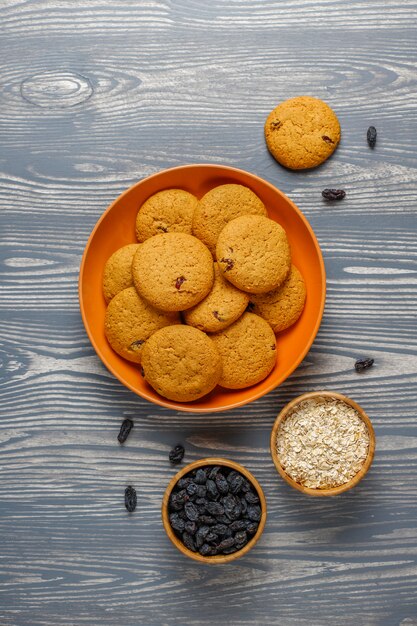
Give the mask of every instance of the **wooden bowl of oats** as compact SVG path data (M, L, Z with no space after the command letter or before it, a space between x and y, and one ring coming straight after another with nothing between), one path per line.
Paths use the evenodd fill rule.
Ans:
M366 474L372 463L375 450L375 435L370 419L362 408L350 398L335 392L322 391L303 394L287 404L279 414L272 429L270 444L272 458L278 472L289 485L306 494L316 496L328 496L337 495L348 490L357 485Z

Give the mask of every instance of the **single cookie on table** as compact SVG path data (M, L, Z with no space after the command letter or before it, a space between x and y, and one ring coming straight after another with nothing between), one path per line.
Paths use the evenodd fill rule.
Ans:
M270 326L264 319L252 313L245 313L236 322L223 331L210 336L222 359L222 375L219 382L220 386L232 389L239 389L251 386L263 380L272 370L276 362L276 338Z
M140 363L142 350L146 342L154 332L166 326L180 323L179 313L165 313L155 309L139 295L134 287L130 287L115 295L109 304L105 316L105 334L110 345L118 354L126 359L135 363Z
M132 262L134 255L140 244L128 244L114 252L106 262L103 275L103 293L107 303L119 292L133 285L132 268Z
M195 210L193 218L193 234L201 240L210 250L215 258L217 238L224 227L231 220L241 215L248 214L267 215L267 211L263 203L257 195L247 187L236 184L225 184L214 188L209 191L201 198Z
M208 294L212 287L214 279L213 261L210 252L203 243L193 236L183 233L167 233L152 237L143 242L134 257L132 265L132 273L135 286L139 293L155 307L165 311L181 311L190 308L198 303Z
M252 295L250 298L252 311L267 321L273 329L275 333L282 331L294 324L299 318L303 310L306 298L306 289L304 280L298 269L292 265L288 276L282 285L273 291L263 294Z
M272 220L263 216L246 215L237 218L228 223L219 235L216 249L218 266L227 280L243 291L251 293L265 293L278 287L286 278L290 270L291 260L290 248L285 231L279 224Z
M138 211L136 219L136 235L139 242L142 242L155 235L168 232L183 232L191 235L193 214L198 202L197 198L193 194L181 189L167 189L156 193L147 199Z
M144 378L160 395L171 400L182 402L190 402L199 398L212 391L220 379L222 368L221 358L212 340L203 332L190 326L167 326L153 334L144 346L142 357L142 365Z
M298 170L316 167L328 159L335 150L340 140L341 131L337 116L326 103L316 98L308 96L300 96L285 101L278 105L269 115L265 124L265 137L268 149L278 162L289 169Z
M227 327L239 318L244 312L249 302L249 294L241 291L225 280L216 263L214 263L214 281L212 289L204 299L194 307L185 311L183 316L186 324L193 326L205 332L217 332Z

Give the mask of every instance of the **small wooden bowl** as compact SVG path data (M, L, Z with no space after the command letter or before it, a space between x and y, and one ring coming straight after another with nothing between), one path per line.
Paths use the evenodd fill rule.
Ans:
M170 540L179 551L188 557L197 561L208 564L220 564L229 563L241 557L250 551L258 541L263 531L265 525L267 512L266 501L262 488L254 476L243 466L233 461L221 458L214 457L210 457L190 463L178 472L172 479L168 485L163 498L162 507L162 519L164 528ZM171 493L180 478L192 471L199 468L213 465L219 465L228 467L240 473L253 485L260 499L261 517L257 531L250 541L240 550L229 555L203 556L197 552L193 552L186 547L177 536L173 530L170 523L168 506Z
M357 485L367 473L373 461L375 450L375 433L371 421L363 409L355 402L349 398L337 392L322 391L306 393L296 398L287 404L281 411L277 417L271 432L270 445L271 455L276 468L283 479L292 487L303 493L314 496L330 496L337 495L350 489ZM280 425L292 409L305 400L319 397L327 397L342 401L354 408L365 423L367 427L369 435L369 448L367 456L361 469L351 480L337 487L325 489L320 489L308 488L293 480L285 471L280 463L276 447L277 436Z

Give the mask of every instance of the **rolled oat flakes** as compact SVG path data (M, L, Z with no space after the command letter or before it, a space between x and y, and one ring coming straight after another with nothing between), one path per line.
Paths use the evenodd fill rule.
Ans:
M356 410L343 401L323 396L305 400L295 407L281 424L277 434L277 454L282 467L293 480L306 487L320 489L337 487L351 480L362 468L369 450L369 433L366 425Z

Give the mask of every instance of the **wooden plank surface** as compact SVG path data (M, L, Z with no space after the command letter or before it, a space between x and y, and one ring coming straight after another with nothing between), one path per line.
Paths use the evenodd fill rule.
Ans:
M276 0L3 0L0 6L0 191L2 295L0 306L1 379L0 384L0 626L208 625L345 626L417 626L417 339L416 155L417 5L414 1ZM227 413L202 416L175 413L146 403L121 386L101 365L86 337L78 311L77 278L82 252L90 231L108 204L130 184L163 168L190 162L224 163L246 169L267 179L290 196L310 220L322 247L328 275L328 296L323 324L308 357L282 387L256 403ZM191 563L174 550L163 533L159 510L163 491L174 471L166 459L171 445L184 441L187 462L215 453L237 460L254 472L264 488L269 508L266 530L255 550L234 565L213 568ZM332 388L352 397L365 407L375 426L377 441L375 462L367 478L353 491L335 499L311 500L288 488L275 472L267 447L274 418L284 403L303 391ZM269 156L263 141L263 119L280 100L303 93L323 98L337 111L344 135L335 156L315 172L286 172ZM129 517L122 506L125 485L134 484L141 499L136 513ZM329 186L346 188L347 199L333 207L321 201L320 191ZM129 415L136 425L125 447L116 443L120 421ZM373 356L375 367L357 376L352 365L358 356ZM364 137L370 123L378 127L378 146L371 152Z

